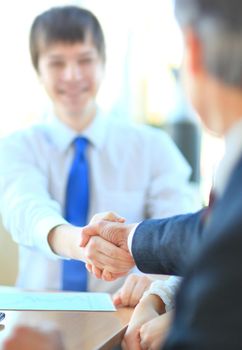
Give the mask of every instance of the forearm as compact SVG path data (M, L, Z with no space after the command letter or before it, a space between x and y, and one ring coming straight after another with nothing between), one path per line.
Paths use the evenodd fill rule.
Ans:
M80 242L81 228L66 224L67 225L63 224L53 228L49 233L48 238L48 242L53 252L58 255L64 257L79 260L85 261L83 250L80 246Z
M6 229L11 235L14 241L18 244L37 249L47 255L54 258L53 252L50 248L48 242L48 234L53 227L67 223L65 219L59 214L59 208L54 204L48 205L47 201L40 206L33 198L26 202L25 201L16 204L6 205L2 213L3 223Z
M43 174L31 164L27 164L22 167L19 161L12 170L11 163L1 175L0 195L1 201L1 213L4 227L11 235L14 241L19 244L28 247L37 249L50 257L55 257L49 246L47 238L48 234L53 227L67 223L61 214L62 209L59 203L51 198L48 192L48 184ZM17 171L18 175L13 177Z
M132 244L132 252L136 265L142 272L149 273L164 274L183 275L190 258L190 254L195 246L201 242L203 229L202 217L203 211L194 214L182 215L170 218L159 220L146 220L138 226L133 237Z

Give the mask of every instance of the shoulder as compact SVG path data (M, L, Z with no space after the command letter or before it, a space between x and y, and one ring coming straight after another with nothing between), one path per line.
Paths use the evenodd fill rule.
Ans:
M190 167L182 154L169 135L164 131L158 128L147 125L123 123L111 120L107 124L107 129L105 142L107 147L116 149L123 152L124 150L130 154L135 154L141 157L148 159L150 163L163 170L176 172L180 174L181 173L190 174Z
M37 147L46 142L48 142L49 135L48 130L45 125L40 124L36 124L36 125L19 130L5 136L1 138L0 143L0 150L6 150L7 152L11 152L11 150L21 151L21 150L30 152Z
M127 123L123 122L110 120L108 123L108 127L109 133L115 135L119 139L124 140L128 142L140 143L141 142L147 145L151 144L154 145L161 145L165 146L166 145L170 146L173 142L166 132L161 129L160 128L142 124Z

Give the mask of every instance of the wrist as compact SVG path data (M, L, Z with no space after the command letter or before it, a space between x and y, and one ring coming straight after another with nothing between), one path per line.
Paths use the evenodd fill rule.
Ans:
M141 299L139 303L140 305L145 307L150 306L156 311L159 315L164 313L166 312L165 307L165 305L162 299L157 295L153 294L150 294L142 298Z
M80 237L78 234L80 229L79 227L77 233L77 228L71 225L67 225L63 224L55 227L49 232L48 238L48 242L53 252L61 256L74 259L80 258L80 249L79 245ZM77 252L76 254L77 248L79 253L77 258Z
M65 242L65 230L67 229L67 225L59 225L51 229L48 235L48 241L49 245L54 253L59 255L68 257L68 250L66 244L63 244L63 239Z

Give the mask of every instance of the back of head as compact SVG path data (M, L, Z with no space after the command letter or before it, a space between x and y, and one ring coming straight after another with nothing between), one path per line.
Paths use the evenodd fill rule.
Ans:
M101 58L105 61L105 42L103 32L99 22L95 16L88 10L75 6L65 6L61 7L54 7L44 12L36 17L32 25L30 32L30 50L32 62L34 67L38 72L38 66L39 56L42 50L55 43L63 42L66 43L70 43L85 42L86 38L91 38L93 44L96 48Z
M175 8L176 16L182 28L191 28L200 38L203 49L203 53L204 63L208 71L216 77L225 83L232 86L242 88L242 0L175 0Z

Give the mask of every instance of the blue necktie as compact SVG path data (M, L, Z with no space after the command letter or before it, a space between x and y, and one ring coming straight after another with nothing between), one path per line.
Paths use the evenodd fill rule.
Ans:
M86 151L88 143L87 139L83 137L79 137L74 140L75 151L73 161L70 169L66 192L66 198L65 217L68 222L76 226L82 226L86 225L89 205L89 185L88 164L86 156ZM87 271L84 262L73 260L63 260L62 281L62 290L83 291L87 291Z

